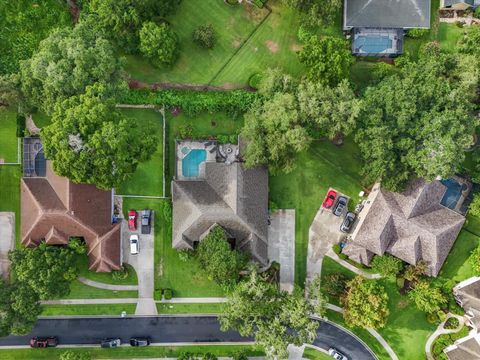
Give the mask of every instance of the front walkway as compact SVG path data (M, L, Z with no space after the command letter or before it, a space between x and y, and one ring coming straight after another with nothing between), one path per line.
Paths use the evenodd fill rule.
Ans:
M292 292L294 287L295 255L295 210L291 209L281 209L270 215L270 224L268 228L268 258L272 261L277 261L280 265L280 289L287 291Z
M447 334L459 332L463 327L466 320L461 316L450 313L448 313L446 318L443 322L439 324L435 332L428 338L425 346L425 350L426 356L428 360L435 360L431 353L431 348L435 339L439 336L443 334ZM456 317L459 321L459 326L455 329L445 329L444 326L447 320L452 317Z
M358 268L344 260L340 259L338 255L330 248L327 252L326 255L331 258L335 261L351 271L368 279L379 279L383 276L377 273L370 273Z
M116 291L137 291L139 286L135 285L115 285L98 282L83 277L79 277L78 280L82 283L89 286L102 289Z

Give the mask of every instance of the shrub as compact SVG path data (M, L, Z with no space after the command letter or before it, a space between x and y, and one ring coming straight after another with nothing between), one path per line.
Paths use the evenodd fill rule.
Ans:
M341 254L341 248L339 244L334 244L332 248L335 253L337 254Z
M347 278L344 274L340 273L335 273L326 276L322 282L322 289L329 295L336 297L340 296L345 291Z
M172 299L173 295L173 290L169 288L165 288L164 290L163 288L163 293L165 300L169 300Z
M476 8L474 12L474 17L478 18L479 20L480 18L480 6Z
M218 359L217 356L210 352L207 352L202 355L202 360L216 360Z
M396 279L396 283L398 288L400 289L404 287L405 283L405 279L402 277L400 277Z
M182 352L177 358L177 360L196 360L196 358L195 354L188 352Z
M172 216L172 205L171 201L162 201L162 206L161 210L163 218L166 220L171 220Z
M202 25L196 28L193 32L192 36L195 43L202 48L211 49L214 47L216 40L216 36L215 31L212 25L208 24L209 25Z
M183 262L187 262L191 259L193 258L194 254L192 250L187 249L183 249L178 251L179 259Z
M75 253L80 254L78 255L85 254L87 251L87 247L83 238L77 237L71 237L68 244L68 247L74 251Z
M248 360L248 356L246 351L243 349L241 350L236 351L232 354L231 355L233 360Z
M16 136L19 138L23 137L25 132L25 115L21 113L17 113L16 120L17 127L16 130Z
M428 313L426 317L427 318L427 322L431 324L436 324L440 322L438 317L437 313Z
M458 319L454 317L450 317L446 322L444 326L447 329L456 329L459 325L459 321Z
M402 271L403 267L403 262L399 259L393 256L387 254L383 256L378 256L378 255L373 258L371 266L374 271L381 274L383 276L387 277L391 277L395 276Z
M154 299L157 300L162 300L162 289L155 289L154 292Z
M255 89L258 89L258 87L261 81L262 77L262 75L258 73L253 73L249 78L248 82L249 86Z
M176 59L178 52L178 39L176 34L167 23L163 23L157 26L154 22L145 22L142 27L139 34L140 38L140 44L139 49L145 57L151 60L153 64L165 64L169 65L173 64Z
M429 29L426 29L414 28L408 30L406 35L411 38L415 38L414 39L425 37L424 36L429 33Z
M78 353L71 350L68 350L60 354L59 359L60 360L91 360L92 358L91 354L88 352L86 352Z
M342 253L341 253L338 255L341 260L346 260L348 259L347 255L346 255Z
M455 24L457 27L462 28L464 27L464 22L460 21L456 21Z
M129 273L128 271L128 267L124 264L123 263L119 270L112 271L112 279L118 281L118 280L122 280L127 278Z
M239 3L239 0L226 0L226 3L233 6L236 5L240 4Z
M193 125L189 123L184 124L179 126L175 137L179 139L192 139L194 130L193 129Z

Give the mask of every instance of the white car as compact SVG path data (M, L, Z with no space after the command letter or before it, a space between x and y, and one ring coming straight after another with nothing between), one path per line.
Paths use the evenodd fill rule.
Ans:
M130 251L132 255L135 255L139 253L139 239L138 235L134 234L133 233L130 237Z
M336 360L349 360L346 356L341 353L336 349L335 348L331 348L328 350L328 354L333 358Z

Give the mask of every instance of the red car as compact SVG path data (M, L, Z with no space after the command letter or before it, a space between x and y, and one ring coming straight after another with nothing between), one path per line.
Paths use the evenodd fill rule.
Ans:
M337 195L336 191L332 190L330 190L327 195L322 205L324 208L329 209L333 206Z
M30 346L33 348L39 348L56 347L58 344L58 339L55 337L33 337L30 341Z
M132 231L137 229L137 212L134 210L130 210L128 213L128 226L129 230L133 230Z

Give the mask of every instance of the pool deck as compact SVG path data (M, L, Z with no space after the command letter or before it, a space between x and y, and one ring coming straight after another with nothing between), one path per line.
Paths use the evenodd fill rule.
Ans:
M199 180L205 178L205 166L206 162L216 162L217 142L212 140L212 141L207 140L203 141L184 140L180 141L177 141L175 150L176 156L176 180ZM198 177L187 177L183 176L183 163L182 161L184 158L191 150L206 150L206 160L199 165L199 173ZM181 151L186 148L190 151Z

